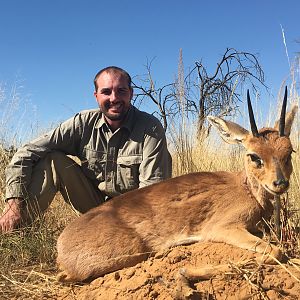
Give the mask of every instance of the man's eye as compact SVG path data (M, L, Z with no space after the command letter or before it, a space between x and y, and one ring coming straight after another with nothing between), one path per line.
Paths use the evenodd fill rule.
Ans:
M121 94L126 94L127 93L127 89L120 89L119 92Z
M102 89L100 92L101 94L106 95L110 95L111 94L111 90L107 89Z
M262 166L264 165L263 161L258 155L254 154L248 154L249 158L250 156L251 161L255 163L258 168L264 167Z

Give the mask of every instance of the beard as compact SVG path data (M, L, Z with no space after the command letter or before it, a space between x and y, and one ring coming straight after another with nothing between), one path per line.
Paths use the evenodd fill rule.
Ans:
M129 109L130 105L125 105L125 103L123 102L118 102L117 104L113 105L108 102L106 103L105 103L100 107L101 111L106 118L112 121L119 121L123 120L126 116Z

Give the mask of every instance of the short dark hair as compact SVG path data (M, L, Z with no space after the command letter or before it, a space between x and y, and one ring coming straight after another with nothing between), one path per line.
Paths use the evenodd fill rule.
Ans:
M108 67L101 69L95 76L94 81L95 91L97 92L98 87L97 84L97 80L100 75L105 72L112 73L116 73L120 74L126 78L127 79L129 88L131 88L132 80L130 75L123 69L119 67L113 66L108 66Z

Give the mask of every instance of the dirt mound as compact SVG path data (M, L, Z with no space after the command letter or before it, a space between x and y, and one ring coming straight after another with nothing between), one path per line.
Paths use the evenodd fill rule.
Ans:
M97 279L90 283L82 286L65 287L61 291L59 299L128 299L220 299L299 299L300 291L300 268L286 264L282 265L257 265L251 252L221 243L198 243L193 245L176 247L164 253L160 253L133 267L118 271ZM208 264L212 265L227 264L231 266L229 272L222 272L211 279L191 281L186 282L180 274L181 268L190 267L197 268ZM249 263L240 264L241 261ZM191 287L189 289L186 283Z

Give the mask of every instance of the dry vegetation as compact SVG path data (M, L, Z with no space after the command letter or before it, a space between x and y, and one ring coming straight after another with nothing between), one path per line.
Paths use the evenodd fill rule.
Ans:
M43 218L35 222L31 227L18 230L13 233L0 235L0 299L55 299L62 287L56 280L56 267L55 263L56 251L56 240L60 232L69 221L76 216L69 206L65 204L59 194ZM196 143L193 135L188 129L192 126L184 119L184 124L179 130L175 130L170 140L174 153L174 175L197 171L227 170L234 171L239 170L242 166L243 149L226 145L212 134L201 142ZM283 196L281 200L282 204L281 217L282 227L280 236L273 235L273 239L284 248L286 253L291 257L300 257L299 219L300 195L300 151L299 140L300 124L298 115L293 131L292 139L295 151L293 158L294 172L289 193ZM12 154L4 149L6 143L1 143L0 148L0 192L3 199L4 185L4 170ZM299 103L299 97L293 89L292 101ZM5 132L5 127L0 129ZM1 203L0 209L4 205Z

